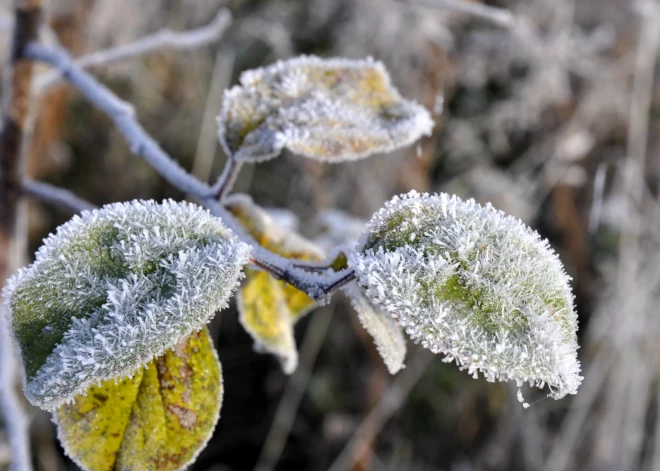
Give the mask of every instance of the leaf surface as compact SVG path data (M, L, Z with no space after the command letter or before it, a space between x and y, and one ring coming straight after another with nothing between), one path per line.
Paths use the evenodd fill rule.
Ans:
M256 162L276 157L285 148L297 154L323 161L335 162L366 157L377 152L386 152L413 143L423 135L430 135L433 124L429 113L420 105L402 98L392 84L383 64L375 60L322 59L311 56L303 56L242 73L239 85L226 92L219 119L220 135L227 152L239 161Z
M353 283L345 288L345 290L351 300L353 306L357 312L360 322L367 332L372 336L378 352L382 358L389 372L393 375L404 368L404 362L407 350L405 338L401 329L393 318L382 312L375 306L371 303L360 287Z
M298 356L295 343L293 328L296 322L317 305L306 293L275 279L266 272L245 269L246 279L239 291L238 298L239 320L255 342L257 348L275 354L280 360L285 372L292 373L297 366ZM252 202L250 198L244 195L232 195L226 202L227 207L251 236L262 246L277 254L287 258L310 261L322 261L322 252L313 244L292 231L286 230L276 224L269 214Z
M131 378L106 381L89 389L86 395L76 397L75 403L63 405L53 413L58 427L58 435L68 455L82 468L89 471L158 470L170 471L183 469L193 460L209 439L218 420L222 397L221 368L208 332L205 327L148 364Z

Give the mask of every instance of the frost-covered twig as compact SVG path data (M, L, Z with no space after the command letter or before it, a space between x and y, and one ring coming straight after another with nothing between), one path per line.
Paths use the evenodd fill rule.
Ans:
M21 183L21 149L28 110L32 77L32 63L24 58L24 50L30 42L37 38L41 9L41 0L16 0L14 4L15 19L9 70L6 83L3 88L5 96L2 111L2 128L0 138L0 286L14 268L13 264ZM12 344L5 326L5 313L0 311L0 406L12 451L12 469L23 471L32 470L29 448L28 422L15 389L16 372Z
M56 67L69 82L73 85L91 102L108 116L127 140L132 152L141 156L170 183L182 191L200 197L204 197L211 194L210 187L189 174L161 149L156 142L135 119L131 106L118 99L115 95L92 76L84 71L62 50L48 48L36 43L32 43L25 48L23 57L48 63Z
M405 0L411 3L418 4L436 8L445 9L473 16L488 21L505 28L513 28L516 22L516 17L509 11L505 9L489 6L474 2L463 0Z
M242 163L237 161L229 154L227 161L223 170L217 181L212 188L213 192L218 200L222 200L231 190L240 170L242 166Z
M255 266L267 271L276 277L307 293L311 298L323 303L331 293L353 279L354 275L350 269L325 276L309 273L300 268L293 267L289 260L274 254L263 248L234 222L232 217L217 200L218 188L212 188L184 170L168 155L136 120L131 106L120 99L90 74L82 69L62 50L48 48L33 42L23 51L24 57L48 63L52 65L93 104L110 118L127 141L133 153L141 156L162 176L171 184L183 192L195 197L216 216L220 218L245 241L254 247L253 257ZM220 179L220 185L224 181L231 182L231 179Z
M131 43L94 52L76 59L75 64L84 69L94 67L103 66L127 59L146 55L164 50L181 50L194 49L218 41L224 34L232 22L231 13L223 7L209 24L201 27L187 31L177 32L166 29L139 39ZM44 75L37 80L35 87L37 91L43 92L59 81L63 77L59 71L55 70Z
M28 178L24 178L22 184L22 190L24 194L35 198L41 201L58 206L74 213L78 213L87 210L95 209L97 206L79 197L73 193L65 189L47 183L36 181Z

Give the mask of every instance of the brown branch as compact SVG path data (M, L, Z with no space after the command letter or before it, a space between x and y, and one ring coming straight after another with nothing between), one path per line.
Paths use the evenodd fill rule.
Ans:
M23 53L26 46L37 38L41 9L41 0L17 0L15 4L15 25L9 67L4 89L7 93L2 111L2 129L0 133L0 273L4 280L8 274L8 256L16 225L17 206L21 191L21 167L20 156L25 124L27 116L33 65L32 61L23 59Z
M0 134L0 286L4 285L5 280L14 268L11 263L17 226L18 204L21 192L22 171L21 152L29 105L33 66L31 61L24 59L24 50L29 43L36 40L41 14L41 0L15 0L14 7L15 19L10 60L3 91L5 95L0 118L2 123ZM29 448L29 424L15 389L16 370L11 343L6 329L4 312L0 312L0 404L12 451L12 470L32 470Z

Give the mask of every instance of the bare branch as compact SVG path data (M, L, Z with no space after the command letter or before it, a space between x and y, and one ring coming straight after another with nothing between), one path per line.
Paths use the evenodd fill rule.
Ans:
M132 107L121 100L92 76L84 71L72 61L70 57L62 50L50 49L36 43L32 43L25 48L23 57L48 63L56 67L69 82L73 85L91 102L111 119L127 141L133 153L141 156L170 183L182 191L200 197L204 197L211 194L210 187L189 174L161 149L156 142L135 119Z
M46 183L36 181L28 178L24 178L22 184L22 190L25 195L33 197L39 200L62 208L73 213L79 213L83 211L96 209L98 207L79 197L73 193L65 189Z
M217 181L212 188L212 190L218 200L220 201L230 192L243 164L237 161L230 155L228 155L228 159L222 172Z
M76 59L75 64L84 69L95 67L104 66L127 59L134 58L166 50L186 50L198 48L220 40L231 24L232 18L229 10L223 8L216 15L211 22L202 27L187 31L179 32L166 29L139 39L131 43L107 49L94 52ZM61 71L54 70L40 77L36 82L35 87L38 92L44 92L58 82L62 77Z
M459 13L470 15L490 22L501 27L512 29L516 23L516 17L508 10L485 5L465 0L404 0L409 3L423 5L429 7L450 10Z
M2 111L2 129L0 133L0 286L14 269L12 261L15 252L18 209L21 190L21 176L22 170L21 153L28 110L32 77L33 64L24 58L24 50L30 42L37 39L41 13L41 0L15 0L14 5L15 19L9 70L3 91L6 89ZM0 312L0 404L12 451L12 469L24 471L32 469L29 448L29 424L15 390L16 369L9 334L5 325L6 320L4 312Z

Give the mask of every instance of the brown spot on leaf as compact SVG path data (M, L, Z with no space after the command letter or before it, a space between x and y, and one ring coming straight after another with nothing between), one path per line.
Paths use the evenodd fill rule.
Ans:
M193 429L196 423L197 419L197 414L192 410L174 405L168 405L167 407L169 411L176 415L178 421L180 425L184 428L189 429Z

